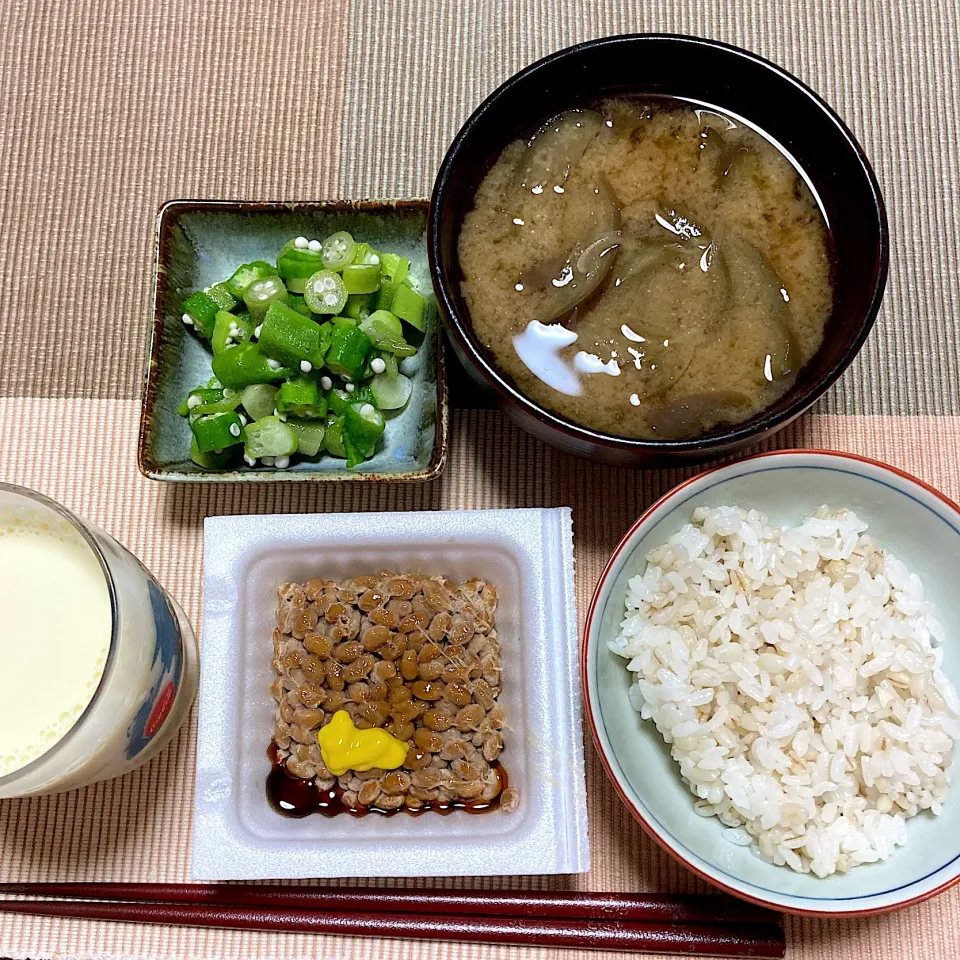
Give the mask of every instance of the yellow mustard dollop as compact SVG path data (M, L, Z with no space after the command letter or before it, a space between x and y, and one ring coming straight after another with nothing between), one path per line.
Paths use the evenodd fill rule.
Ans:
M332 775L340 776L349 770L366 771L374 768L383 769L394 769L403 765L409 746L381 729L356 729L347 711L341 710L335 712L330 722L321 728L317 735L324 764Z

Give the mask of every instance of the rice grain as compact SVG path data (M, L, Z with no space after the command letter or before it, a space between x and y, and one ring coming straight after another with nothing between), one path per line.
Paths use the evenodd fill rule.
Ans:
M926 810L939 815L951 781L947 771L960 730L960 698L941 668L944 633L924 595L920 578L866 534L867 526L852 511L821 508L795 528L777 528L759 511L728 506L695 509L690 523L648 555L645 573L630 579L620 635L608 644L633 674L629 700L644 720L654 721L696 800L695 813L719 818L730 843L752 847L763 860L821 877L887 858L907 840L906 820Z

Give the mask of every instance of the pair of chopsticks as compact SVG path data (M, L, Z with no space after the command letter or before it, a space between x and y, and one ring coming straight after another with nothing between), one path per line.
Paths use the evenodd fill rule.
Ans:
M0 883L0 894L61 899L0 899L0 911L58 917L266 931L402 938L548 947L584 948L731 957L783 958L786 941L777 914L722 896L684 896L489 890L447 890L208 884L71 883Z

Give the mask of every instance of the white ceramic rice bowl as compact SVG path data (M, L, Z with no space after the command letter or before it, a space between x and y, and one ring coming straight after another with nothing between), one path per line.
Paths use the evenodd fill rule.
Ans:
M587 714L603 764L623 801L652 837L679 861L715 885L745 899L791 913L838 916L861 916L893 910L932 897L960 879L960 783L955 782L939 817L925 811L907 822L908 841L887 860L821 879L762 861L751 848L738 847L723 837L724 826L716 817L702 818L694 813L694 799L652 721L643 721L627 699L631 678L624 660L607 649L607 641L618 636L629 579L644 570L646 554L688 523L694 507L732 505L760 509L776 524L796 524L822 504L850 508L869 525L868 533L918 574L947 634L942 669L954 684L960 686L960 507L932 488L887 465L848 454L803 450L763 454L710 470L675 488L641 516L618 546L601 577L588 614L581 664Z

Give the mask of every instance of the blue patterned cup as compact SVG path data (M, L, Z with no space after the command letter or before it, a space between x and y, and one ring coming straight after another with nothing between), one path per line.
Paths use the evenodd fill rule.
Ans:
M187 617L139 560L102 530L74 516L61 505L24 487L0 484L0 646L0 799L59 792L125 774L153 758L171 739L187 715L198 688L199 660L196 638Z

